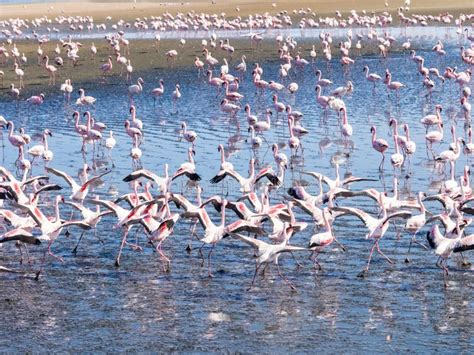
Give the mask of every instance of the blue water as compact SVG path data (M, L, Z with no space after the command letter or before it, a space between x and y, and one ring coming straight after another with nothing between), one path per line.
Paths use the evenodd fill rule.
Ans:
M13 274L0 274L0 314L0 351L120 351L253 352L256 348L268 353L295 352L472 352L474 319L472 299L474 280L473 268L462 268L454 257L450 262L449 288L443 288L442 273L435 265L437 257L430 251L415 246L410 264L403 263L410 235L403 231L398 241L396 230L403 224L392 226L381 242L382 250L397 262L392 266L376 255L367 279L356 277L366 263L371 243L364 239L365 229L356 218L344 217L335 222L333 230L348 250L344 253L332 245L318 258L324 271L315 273L305 253L296 256L306 266L299 270L290 256L281 256L281 268L298 289L294 293L279 279L275 270L258 280L252 291L247 292L254 269L251 249L235 240L225 239L215 248L212 261L215 278L209 279L197 253L200 243L194 240L191 254L185 251L189 238L189 222L181 220L164 246L164 252L171 257L171 273L163 273L158 257L138 232L139 243L145 248L141 253L125 248L120 269L113 266L120 239L118 231L112 229L114 217L105 217L99 227L100 242L90 234L85 237L76 257L70 253L81 231L72 228L70 237L62 235L53 246L53 251L64 257L64 265L50 258L41 281ZM354 128L351 150L344 145L334 112L325 121L314 97L314 67L293 75L300 88L295 96L281 95L281 100L304 113L303 125L312 133L304 138L304 161L296 161L293 171L287 170L285 186L271 194L271 203L281 201L286 188L297 182L307 184L308 192L319 193L316 182L300 172L308 170L334 176L333 160L341 162L341 172L373 178L378 182L357 183L352 189L373 188L391 190L393 172L387 158L385 173L380 176L377 169L381 157L370 146L370 125L376 125L379 136L387 139L391 146L388 156L393 153L393 139L388 124L389 117L396 117L400 124L408 123L418 148L410 167L399 174L399 188L404 196L414 196L421 190L435 194L444 176L427 157L421 117L434 111L434 104L442 103L446 139L434 149L438 152L447 149L450 141L449 127L454 123L460 136L465 136L465 121L459 118L459 87L454 82L438 83L431 100L427 99L414 63L399 52L383 62L375 54L359 58L346 78L336 57L329 65L318 60L316 66L339 87L350 78L354 83L354 93L345 99L349 121ZM178 140L179 123L184 120L200 135L195 146L198 172L202 177L203 197L226 193L231 201L239 196L233 183L214 186L206 182L217 172L219 165L218 143L224 144L236 169L246 175L249 160L254 154L245 141L247 125L243 111L238 116L240 128L219 111L220 98L192 69L160 70L143 73L145 92L136 99L137 115L145 123L142 165L162 175L165 161L173 172L186 158L187 143ZM64 170L75 176L85 160L80 154L81 142L73 130L72 111L59 92L48 96L41 107L28 110L23 102L17 107L4 93L0 98L0 113L34 135L47 127L54 131L49 143L56 156L49 166ZM128 115L127 85L116 75L105 84L94 81L81 84L87 94L98 98L93 114L115 132L118 143L112 154L116 167L93 192L110 200L130 188L120 180L131 171L132 163L128 156L131 144L122 127ZM389 67L395 80L405 83L399 103L379 84L375 92L362 75L364 65L381 75ZM426 67L457 66L459 71L464 69L452 39L444 59L428 51L419 51L426 59ZM30 248L36 266L19 265L17 248L9 245L0 250L0 265L27 270L36 269L43 250ZM260 116L271 103L271 94L256 95L248 72L240 92ZM268 143L285 143L288 135L285 121L274 117L272 131L264 135ZM160 78L164 78L167 94L155 107L147 93L157 85ZM339 200L339 205L355 206L376 213L376 206L370 199ZM107 157L93 158L90 149L85 161L98 172L112 167ZM264 78L277 80L278 61L270 59L263 62ZM257 153L258 165L273 164L270 147L265 143ZM13 171L16 152L7 142L1 163ZM180 83L183 94L176 115L170 98L175 83ZM180 180L172 189L194 199L195 189ZM310 228L292 238L292 244L305 246L314 230ZM463 154L456 164L457 177L469 162ZM307 215L296 209L298 220L311 223ZM428 207L434 214L441 210L439 204L429 202ZM44 172L42 162L32 168L35 175ZM44 210L51 211L51 193L44 202ZM430 37L423 42L426 49L435 41ZM209 208L210 213L217 222L220 215ZM427 228L421 231L418 239L423 242ZM52 181L58 182L68 191L62 180L53 177ZM236 220L230 211L226 223ZM330 142L321 152L320 142ZM61 215L66 219L69 214L65 208ZM465 256L473 261L472 253Z

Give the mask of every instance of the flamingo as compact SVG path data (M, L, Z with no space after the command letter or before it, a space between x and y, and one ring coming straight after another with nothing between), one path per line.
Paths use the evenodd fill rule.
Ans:
M46 70L49 74L50 78L49 85L55 85L55 77L57 69L55 66L49 64L49 58L47 55L43 57L44 65L44 66Z
M181 122L182 135L187 142L192 143L193 149L194 147L194 143L197 137L197 133L195 131L187 130L187 126L185 121Z
M26 145L26 143L25 138L20 135L15 135L14 132L14 124L12 121L8 121L7 124L7 128L9 128L9 132L8 139L11 144L15 147L19 149L22 146ZM20 158L20 151L18 157Z
M404 158L402 154L399 153L398 136L396 135L394 135L395 148L395 152L396 153L392 154L391 159L392 166L395 168L401 168L404 162Z
M382 171L383 169L384 162L385 158L385 152L388 148L389 146L386 140L385 140L381 138L377 139L376 136L376 127L372 126L370 131L372 135L372 147L378 152L382 154L382 158L381 162L379 166L379 170Z
M94 97L90 96L86 96L85 93L84 89L80 88L78 92L79 92L80 97L76 100L76 105L82 105L86 106L93 105L96 101L96 99Z
M36 157L43 157L44 159L45 153L46 152L48 152L47 136L49 135L51 137L53 136L51 131L49 129L45 129L43 132L42 138L43 140L43 144L36 145L30 148L27 152L27 153L33 157L33 162ZM46 153L46 157L48 158L48 155L52 155L50 153Z
M128 95L130 102L132 102L133 104L133 100L134 96L141 94L142 90L143 92L143 87L144 81L141 77L137 79L137 84L131 85L128 88Z
M14 65L14 70L17 77L19 81L19 89L20 89L24 88L24 84L23 80L24 72L21 68L20 70L18 63L15 62Z
M304 251L309 251L305 248L289 245L288 243L293 231L291 227L287 230L287 224L285 224L283 230L284 231L283 240L278 244L270 244L260 240L252 238L236 233L231 233L232 237L236 238L255 248L257 257L255 270L251 285L249 289L253 287L257 273L262 265L267 265L272 263L276 265L279 276L287 283L292 290L297 289L282 273L279 266L278 261L280 254L285 252Z
M441 267L443 271L444 282L444 286L447 287L447 283L448 269L446 265L449 257L454 253L470 250L474 249L474 234L464 237L460 225L459 218L456 223L456 230L454 233L454 238L442 235L439 230L438 225L434 225L428 233L427 231L427 239L431 248L435 250L435 252L439 257L437 265Z
M177 102L181 97L182 95L180 89L180 85L178 84L175 85L175 89L172 93L173 104L176 108L176 113L178 113Z
M152 96L154 101L154 105L155 105L156 99L162 97L164 93L164 83L163 79L161 79L159 80L160 86L156 88L154 88L151 92L151 96Z
M58 195L55 200L55 219L51 220L46 217L38 207L19 203L19 207L23 208L37 224L41 231L41 236L37 239L48 241L48 245L44 255L42 265L40 269L36 274L36 279L38 279L42 271L43 266L46 259L46 253L51 256L63 262L62 258L52 253L51 246L58 237L64 227L75 225L83 229L90 229L90 226L82 221L71 221L63 222L60 217L59 204L60 202L64 202L64 198L60 195Z
M380 81L382 79L378 74L372 73L369 74L369 67L364 65L363 72L365 72L365 76L367 80L368 81L372 83L373 83L373 89L375 90L376 83Z
M211 255L217 243L224 237L225 233L225 213L227 202L228 201L224 199L222 202L221 213L221 222L219 225L215 225L204 210L200 210L199 214L202 221L204 230L205 232L204 237L199 240L203 243L199 251L204 261L202 254L202 248L207 244L212 246L208 254L208 275L210 278L214 277L211 272Z
M384 203L385 193L380 193L378 204L382 209L382 216L378 219L357 208L343 207L333 207L332 211L343 213L340 215L348 214L353 215L361 220L367 228L368 232L366 235L366 239L373 239L374 241L369 256L367 266L358 276L364 277L368 272L373 253L375 250L391 264L394 262L386 256L380 249L379 243L381 239L385 234L388 229L390 220L394 218L407 218L411 217L412 213L408 211L398 211L387 215L387 210Z
M398 98L398 94L399 90L407 86L399 82L391 80L392 76L391 73L387 73L386 76L386 85L387 89L391 90L396 92Z
M333 82L332 81L328 79L322 78L322 74L321 70L317 70L315 73L316 77L317 75L317 80L316 85L318 85L322 88L327 87L333 84Z
M143 131L143 122L139 119L136 118L136 107L133 105L131 105L129 111L131 115L130 127L138 128L141 131Z
M111 73L113 68L112 58L110 55L107 60L107 63L105 63L100 66L100 70L101 70L104 77L105 79L105 75L108 73Z
M106 171L94 177L89 179L82 184L76 182L71 176L64 172L50 167L45 167L46 171L52 174L62 178L71 188L72 192L70 199L78 201L83 201L87 195L89 191L90 186L100 180L104 176L111 172L110 171ZM83 165L83 171L86 172L90 170L86 163Z

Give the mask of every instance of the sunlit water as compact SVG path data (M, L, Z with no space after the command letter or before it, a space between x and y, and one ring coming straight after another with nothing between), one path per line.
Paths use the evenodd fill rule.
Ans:
M76 256L70 254L81 231L72 228L70 237L61 236L53 246L53 251L64 257L65 264L50 260L40 281L12 274L0 274L1 296L0 349L12 351L36 350L143 351L229 351L250 352L257 348L270 352L361 351L452 351L468 353L473 345L473 271L450 260L449 289L443 289L442 272L435 267L436 255L415 246L410 264L403 263L410 236L404 231L398 241L393 224L381 242L382 250L397 262L392 267L376 254L367 279L356 277L366 263L371 243L364 239L365 229L357 219L350 217L339 218L334 225L335 234L347 248L346 254L331 245L319 258L324 271L315 273L305 253L297 255L306 267L297 271L295 262L288 255L281 258L282 271L296 284L297 292L291 292L274 271L257 281L252 291L247 292L254 269L251 249L236 240L225 239L215 248L212 261L215 278L209 279L197 253L200 243L195 240L190 255L185 251L189 238L189 222L181 220L163 248L171 258L171 273L163 273L158 256L146 245L142 232L138 234L143 253L125 248L120 269L113 266L120 239L119 231L112 229L114 217L105 217L99 227L100 242L90 234L85 237ZM373 188L392 190L392 169L387 158L384 175L380 176L377 169L381 157L370 146L370 125L376 125L379 136L387 139L391 146L388 156L393 152L393 141L388 124L389 116L409 124L418 149L409 169L399 174L399 187L405 196L414 196L421 190L435 194L443 177L428 158L424 140L425 130L418 119L433 111L434 104L442 104L445 123L445 141L434 150L446 150L451 139L448 127L456 123L458 134L464 136L465 121L457 118L459 109L459 86L452 82L438 83L430 103L427 99L414 63L404 54L395 54L386 62L375 56L358 58L349 75L344 78L338 59L332 61L329 72L324 61L315 64L340 87L350 78L356 87L353 95L345 99L349 120L354 129L352 150L344 146L336 116L332 112L325 123L314 95L315 79L310 68L292 76L301 88L294 97L284 94L280 98L305 114L302 124L312 133L303 138L305 161L297 160L293 171L287 170L285 186L270 195L272 203L281 201L286 189L296 181L306 184L309 192L318 193L316 181L300 172L307 170L334 176L333 159L341 161L341 172L373 178L376 182L356 183L351 189ZM220 98L192 69L150 71L145 76L144 94L135 100L138 116L145 123L142 165L162 175L164 162L174 171L186 158L187 144L179 140L178 129L183 119L199 136L196 145L196 160L205 196L224 193L232 200L239 195L234 183L213 186L206 182L218 171L219 163L218 143L224 144L236 169L245 175L253 153L245 141L247 124L242 110L238 117L240 128L219 111ZM80 152L81 142L73 130L72 107L65 105L62 95L49 96L41 107L28 110L23 102L18 108L3 95L0 113L34 134L49 126L55 136L48 142L56 157L49 165L76 176L84 161ZM112 153L116 166L94 192L109 200L130 189L121 179L131 171L132 163L128 156L131 144L123 129L123 122L128 116L127 86L122 79L115 78L102 85L95 81L82 84L88 94L98 98L93 114L115 132L118 144ZM379 84L374 92L361 73L364 64L381 75L388 66L396 80L406 84L399 103ZM247 73L240 92L260 116L271 103L271 94L257 95ZM428 52L420 52L426 59L426 67L458 66L458 71L464 68L452 41L445 59ZM288 135L285 120L274 115L272 132L264 134L268 142L285 143ZM0 256L1 265L28 270L32 267L18 265L19 258L15 247L3 246ZM164 78L167 96L155 105L147 93L158 84L159 78ZM338 200L339 205L356 206L370 212L377 212L371 199ZM90 148L86 160L98 173L112 166L106 156L93 159ZM278 61L270 60L263 63L264 79L277 79ZM274 164L269 146L265 144L257 153L258 165ZM180 83L183 95L175 115L170 96L175 83ZM194 202L195 191L180 178L173 186L173 191L182 191ZM13 170L16 153L7 143L3 156L3 165ZM314 230L310 228L292 238L292 244L305 246ZM457 176L461 173L467 159L463 155L456 164ZM42 249L29 248L37 266ZM296 219L312 223L307 216L298 210ZM43 162L34 166L34 174L43 173ZM429 203L428 208L436 213L441 209L437 203ZM426 244L424 228L417 238ZM227 223L237 218L229 211ZM43 201L51 206L52 194ZM220 215L209 208L217 222ZM53 180L66 187L63 181L53 176ZM65 207L62 213L65 218L69 215ZM67 187L62 194L69 196Z

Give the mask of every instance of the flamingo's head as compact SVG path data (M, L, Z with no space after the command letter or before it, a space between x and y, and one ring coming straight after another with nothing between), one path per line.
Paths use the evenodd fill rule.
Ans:
M49 135L51 138L53 136L52 132L48 129L45 129L44 132L44 134Z
M442 112L442 105L439 104L435 106L436 110L440 110L438 111Z
M224 148L222 144L219 144L218 147L218 152L220 152L224 150Z
M370 129L371 134L372 133L375 133L376 131L375 125L374 127L373 125Z

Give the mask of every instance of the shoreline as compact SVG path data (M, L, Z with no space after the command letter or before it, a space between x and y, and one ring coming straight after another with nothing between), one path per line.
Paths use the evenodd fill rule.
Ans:
M184 2L171 0L164 2L116 2L110 1L63 2L8 4L1 4L0 20L19 17L31 19L40 16L46 15L51 18L58 16L74 16L78 15L93 16L98 22L111 15L113 22L119 19L130 20L140 17L159 16L166 12L174 13L179 12L185 13L191 11L218 14L224 13L229 17L246 16L258 13L262 14L267 12L273 15L285 10L294 17L293 10L305 9L310 8L317 16L332 15L338 10L345 14L353 10L360 11L364 10L379 12L387 11L394 14L399 7L403 5L403 1L388 1L389 6L385 7L382 0L367 0L357 1L335 0L331 1L327 0L316 3L310 0L262 0L258 2L247 0L241 0L234 4L230 4L224 0L218 0L213 5L211 1L193 0ZM448 4L441 0L432 0L432 1L420 3L416 0L410 9L410 13L430 14L437 14L447 11L455 15L464 11L472 12L472 0L452 0ZM83 8L90 4L86 12Z

